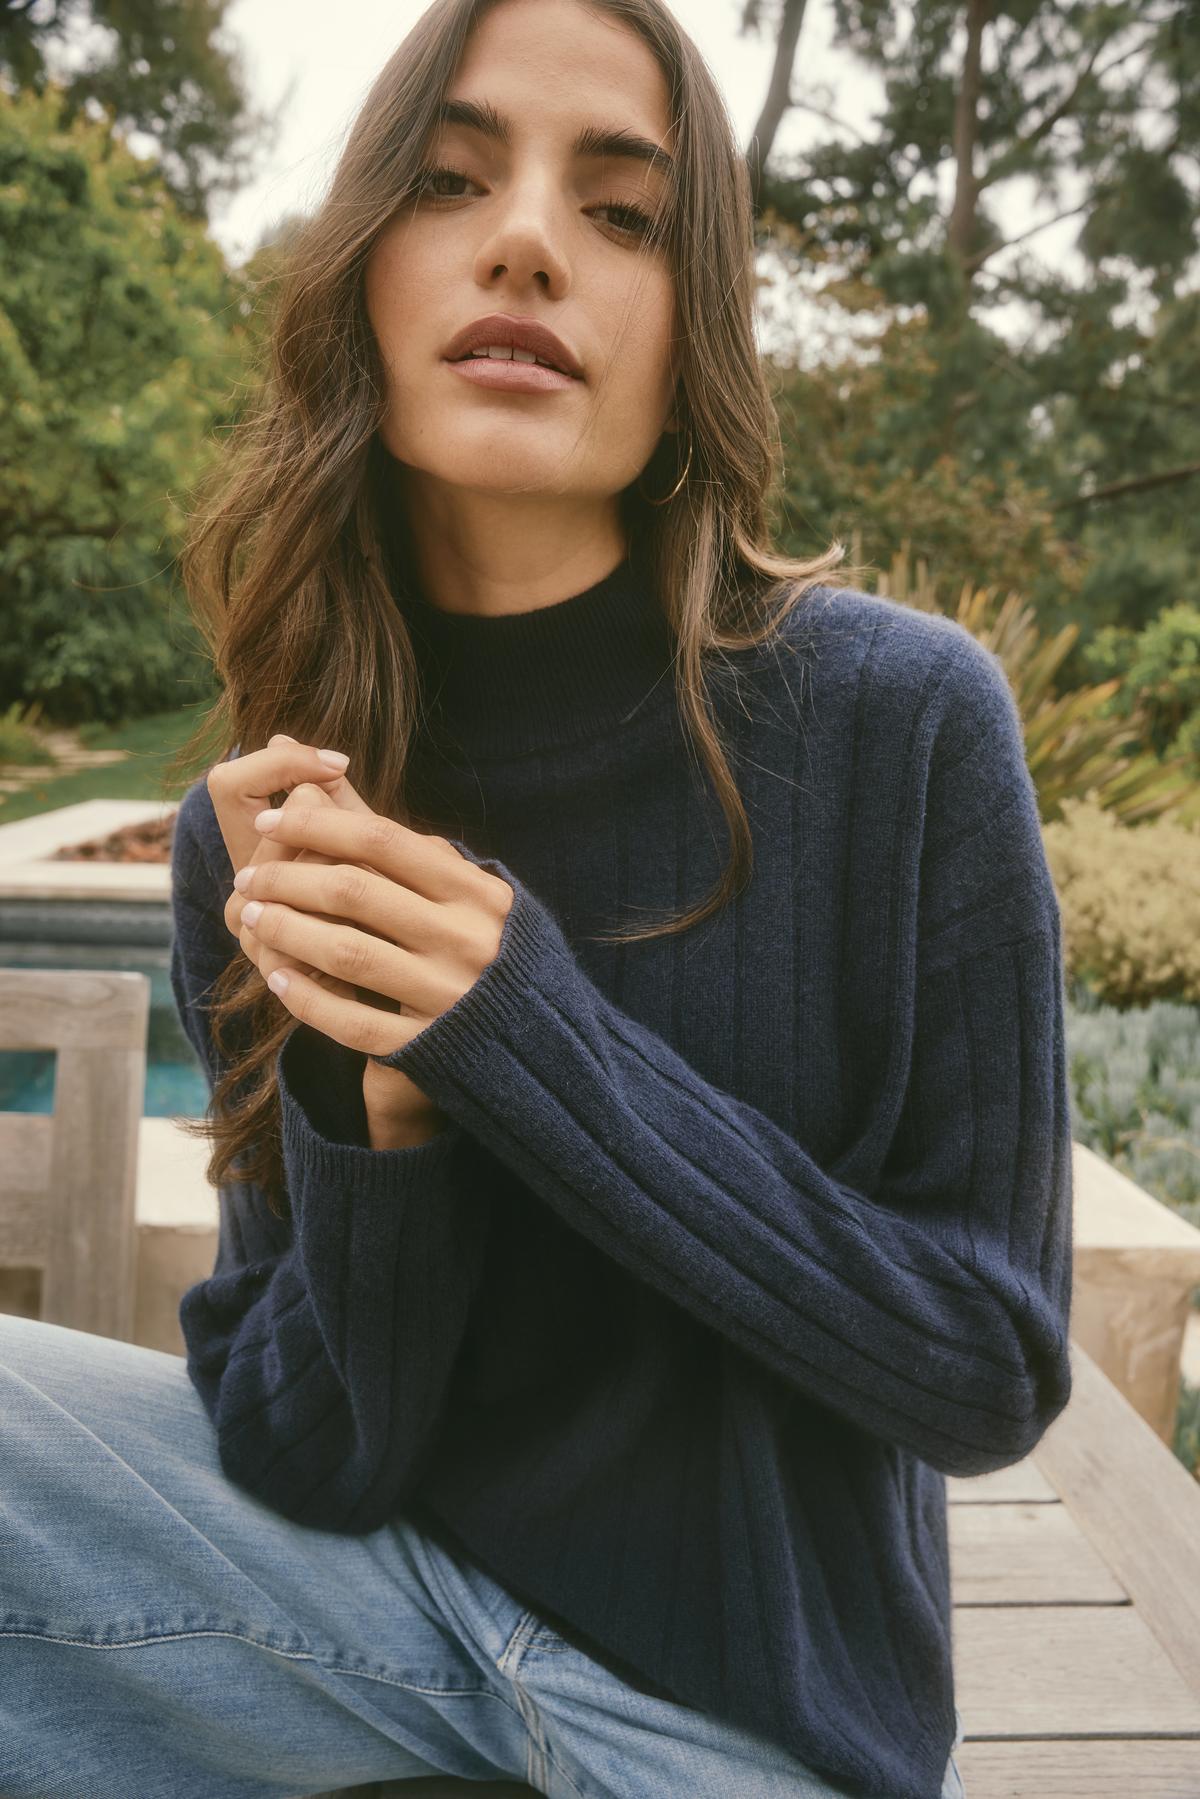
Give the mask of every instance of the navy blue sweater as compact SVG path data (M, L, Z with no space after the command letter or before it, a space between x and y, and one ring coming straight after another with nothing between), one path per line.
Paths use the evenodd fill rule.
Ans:
M588 943L589 932L661 919L708 893L728 849L722 813L675 708L669 631L637 563L628 559L588 591L530 613L483 619L408 598L430 707L412 770L414 815L515 889L498 953L471 990L392 1058L451 1119L423 1145L370 1149L361 1096L363 1057L298 1024L277 1057L290 1221L275 1220L250 1184L222 1188L216 1268L180 1304L190 1375L213 1421L228 1477L299 1525L366 1534L405 1514L636 1685L762 1732L864 1799L938 1799L955 1729L945 1477L996 1471L1027 1456L1069 1397L1072 1189L1060 923L1015 704L1000 662L957 623L852 589L815 588L775 648L727 653L708 678L754 833L754 875L734 901L696 929L631 946ZM233 874L202 779L182 800L173 845L173 985L181 1019L211 1079L217 1072L203 996L236 947L221 918Z

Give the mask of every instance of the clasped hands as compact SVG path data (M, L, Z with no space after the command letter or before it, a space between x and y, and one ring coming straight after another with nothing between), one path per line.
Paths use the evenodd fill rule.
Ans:
M409 828L372 810L317 750L277 733L263 750L214 765L206 780L235 874L224 922L291 1014L319 1032L372 1058L402 1048L468 991L496 956L514 892L506 881L467 859L445 839ZM368 1116L398 1119L437 1110L406 1075L368 1060L363 1074ZM269 809L269 796L286 791L283 807Z

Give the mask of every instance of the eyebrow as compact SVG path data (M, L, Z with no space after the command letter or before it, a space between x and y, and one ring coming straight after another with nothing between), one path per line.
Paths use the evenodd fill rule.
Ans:
M597 157L619 157L639 162L669 178L676 173L675 161L666 150L652 141L629 129L587 125L576 135L571 152L576 158ZM443 100L438 111L438 123L476 129L507 147L511 141L512 122L487 101Z

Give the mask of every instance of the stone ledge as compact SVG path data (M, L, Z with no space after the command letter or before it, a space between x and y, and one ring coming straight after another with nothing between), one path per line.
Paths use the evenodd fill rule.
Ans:
M49 860L58 849L106 836L126 825L161 819L176 811L179 801L91 800L64 807L34 817L0 825L0 897L64 899L128 899L161 903L170 899L170 865L165 864Z

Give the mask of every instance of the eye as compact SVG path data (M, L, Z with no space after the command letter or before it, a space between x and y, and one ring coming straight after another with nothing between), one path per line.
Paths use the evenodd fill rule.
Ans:
M416 184L419 192L430 192L440 176L459 181L469 181L469 176L445 166L439 166L421 172L417 178ZM455 195L435 194L434 198L454 198L462 196Z
M600 203L591 210L616 215L620 218L613 228L627 234L647 239L658 230L658 221L639 206L613 199ZM453 200L464 195L435 191L441 181L471 183L471 177L444 164L419 172L415 184L417 193L435 199Z
M602 203L595 209L622 215L633 223L617 226L618 229L644 236L650 235L656 229L656 220L639 207L625 202L611 201Z

